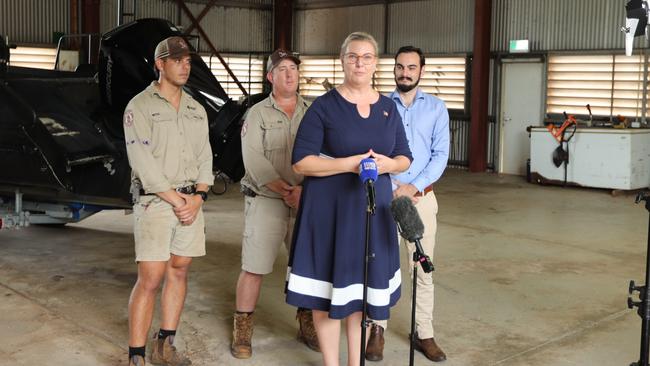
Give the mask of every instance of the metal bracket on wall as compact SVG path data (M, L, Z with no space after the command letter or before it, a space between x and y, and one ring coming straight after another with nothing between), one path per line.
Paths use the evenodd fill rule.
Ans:
M248 97L249 93L234 74L226 62L222 57L212 42L199 23L209 10L216 2L216 0L210 1L196 19L183 0L176 0L179 7L183 10L190 20L192 24L184 34L189 34L195 27L212 52L219 60L233 80L242 92L245 97Z

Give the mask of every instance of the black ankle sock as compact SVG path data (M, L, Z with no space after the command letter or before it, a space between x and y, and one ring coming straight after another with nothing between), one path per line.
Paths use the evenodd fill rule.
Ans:
M244 314L251 315L254 313L252 312L246 312L236 311L237 314Z
M129 361L133 356L138 355L139 355L145 358L145 350L146 346L141 346L143 347L129 347Z
M161 328L159 331L158 335L158 339L165 339L169 336L175 336L176 332L176 330L166 330Z

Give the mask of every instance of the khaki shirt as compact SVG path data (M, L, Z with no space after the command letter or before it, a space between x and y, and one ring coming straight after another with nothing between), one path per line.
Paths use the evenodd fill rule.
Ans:
M214 178L212 170L212 154L209 139L209 129L207 115L204 108L183 90L178 111L159 93L158 83L155 81L135 97L127 105L124 116L124 130L127 153L132 172L132 182L141 184L146 193L156 193L187 185L201 183L212 185Z
M240 183L251 189L257 194L274 198L282 197L264 186L269 183L281 178L291 185L300 185L304 177L293 172L291 161L292 152L298 127L304 115L310 104L298 95L296 108L291 119L278 107L271 93L267 98L256 104L248 111L242 130L242 155L246 172Z

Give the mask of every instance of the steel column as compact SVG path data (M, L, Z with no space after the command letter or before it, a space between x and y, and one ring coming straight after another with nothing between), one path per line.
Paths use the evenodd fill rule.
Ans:
M488 111L489 89L489 77L491 18L492 0L476 0L475 5L474 28L474 49L472 61L471 96L470 112L471 116L469 156L469 170L472 172L484 172L487 168Z
M274 0L273 13L273 24L274 40L273 45L275 49L281 48L287 50L292 50L293 16L293 0Z
M81 33L100 33L100 0L82 0L82 7L81 12L82 16L81 29Z
M82 0L82 5L81 12L82 16L81 27L81 33L88 34L100 34L100 0ZM95 38L90 35L87 40L88 56L87 54L88 63L93 64L97 64L98 60L98 53L91 51L99 49L99 38Z
M80 24L79 19L80 15L79 4L79 0L70 0L70 34L75 34L80 33L79 24Z

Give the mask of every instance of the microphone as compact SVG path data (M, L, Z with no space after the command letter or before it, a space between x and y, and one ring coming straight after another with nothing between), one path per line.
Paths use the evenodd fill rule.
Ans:
M367 197L368 212L375 214L375 194L374 183L378 177L378 172L376 163L374 159L370 158L366 158L361 160L359 170L360 179L365 186Z
M415 244L415 251L414 260L419 262L425 273L431 273L434 269L433 264L428 256L424 252L419 241L423 238L424 226L418 213L410 198L401 196L394 199L391 203L391 213L398 226L399 232L404 239Z

